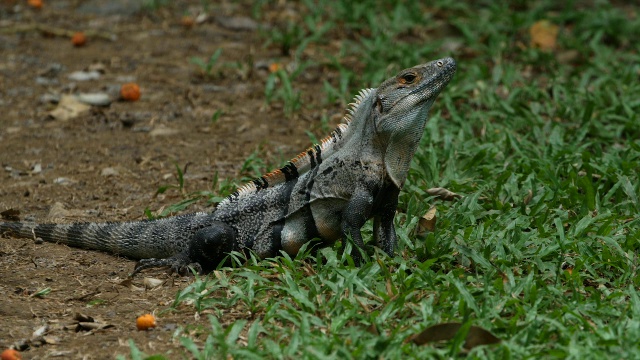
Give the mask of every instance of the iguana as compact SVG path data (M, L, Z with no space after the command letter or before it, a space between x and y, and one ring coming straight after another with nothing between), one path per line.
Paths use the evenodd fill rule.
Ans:
M456 62L449 57L403 70L374 89L362 89L349 106L343 122L329 135L278 169L248 183L226 198L212 212L198 212L160 219L124 222L53 224L36 224L17 222L0 222L0 233L29 238L39 237L48 242L60 243L75 247L98 250L139 260L132 275L146 268L168 266L174 271L184 274L190 265L200 272L208 272L216 268L233 251L252 251L260 258L275 257L282 251L294 256L304 244L314 239L320 239L320 245L332 245L337 239L350 237L360 250L365 246L360 230L367 220L373 218L375 244L392 257L396 243L396 235L393 221L400 191L406 180L410 164L423 133L430 109L435 99L452 78L456 69ZM360 251L354 251L354 260L359 263Z

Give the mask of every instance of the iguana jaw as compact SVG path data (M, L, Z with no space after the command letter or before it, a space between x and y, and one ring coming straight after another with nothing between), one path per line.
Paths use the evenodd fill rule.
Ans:
M456 62L451 58L444 58L401 71L397 76L386 81L377 89L375 110L376 115L375 124L376 131L386 145L384 160L387 173L390 179L398 188L402 188L407 177L409 166L423 133L431 106L442 89L449 83L456 71Z

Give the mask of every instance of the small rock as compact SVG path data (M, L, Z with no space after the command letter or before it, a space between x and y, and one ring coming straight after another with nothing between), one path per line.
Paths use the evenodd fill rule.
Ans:
M50 78L39 76L37 77L36 78L36 83L37 85L48 86L55 85L59 83L57 79L53 78Z
M42 77L51 78L57 77L62 70L64 70L64 66L58 63L50 63L44 70L40 71L38 75Z
M116 77L115 81L119 83L125 83L136 82L136 80L135 76L129 75L120 75ZM120 85L114 85L119 92L120 86Z
M34 165L32 170L31 173L34 174L38 174L42 172L42 167L40 163L38 163Z
M50 103L55 104L59 103L60 99L61 98L59 94L55 94L47 93L41 96L39 100L41 103L46 104Z
M77 71L70 74L68 76L69 79L75 81L83 81L96 80L100 78L101 77L101 73L97 71L93 70L94 71Z
M60 344L61 341L59 337L55 336L52 336L47 335L43 336L44 343L51 345L55 345ZM68 354L66 355L70 355L74 352L68 351L67 352Z
M149 134L154 137L157 136L168 136L176 134L180 131L179 130L162 126L161 127L157 127L150 131Z
M202 90L206 92L223 92L228 91L228 87L227 86L223 86L210 84L205 84L201 86Z
M152 131L151 127L147 126L139 126L132 128L133 133L134 132L150 132Z
M215 18L219 25L230 30L241 31L252 31L258 29L258 24L253 20L251 18L238 16L239 17L226 17L220 16Z
M116 169L112 167L108 167L101 170L101 176L109 177L111 176L115 176L119 175L119 171Z
M91 71L96 71L102 74L106 73L106 67L104 63L100 62L96 62L89 65L88 70Z
M70 185L76 182L76 181L73 180L68 178L62 177L57 177L59 178L55 178L53 181L54 184L63 185Z
M195 23L200 24L201 24L207 21L208 17L209 16L205 13L200 13L195 19Z
M43 325L38 328L32 333L32 337L38 337L43 335L48 331L49 327L48 325Z
M111 99L108 94L104 93L82 93L77 96L79 101L86 104L98 106L107 106L111 104Z

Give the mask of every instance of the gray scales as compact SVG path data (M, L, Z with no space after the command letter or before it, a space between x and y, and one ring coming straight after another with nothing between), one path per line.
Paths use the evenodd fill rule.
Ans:
M51 224L39 224L19 222L0 222L0 233L27 238L41 237L44 241L107 252L139 260L132 274L146 268L169 266L174 271L185 273L190 265L201 272L209 272L227 259L230 251L253 252L260 258L275 257L282 251L294 256L306 242L319 238L319 245L330 246L337 240L349 236L361 250L365 246L360 229L369 219L373 218L375 244L389 255L393 255L397 240L393 221L400 191L406 180L410 164L423 133L430 109L439 93L448 85L456 70L456 62L449 57L403 70L374 89L362 89L349 108L343 122L328 136L290 161L286 165L243 186L224 200L211 212L198 212L161 219L126 222ZM356 264L360 262L359 250L352 253Z

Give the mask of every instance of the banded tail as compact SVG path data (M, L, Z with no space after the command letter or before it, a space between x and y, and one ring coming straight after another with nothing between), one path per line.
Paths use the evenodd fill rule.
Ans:
M187 248L192 236L197 230L210 225L211 221L211 215L207 213L192 213L169 218L118 223L114 222L98 223L42 224L19 222L0 222L0 233L25 238L40 238L47 242L64 244L69 246L106 252L123 256L134 259L157 258L165 258L176 254Z

